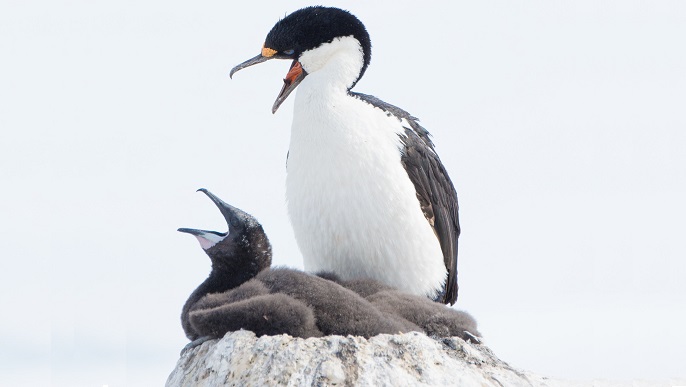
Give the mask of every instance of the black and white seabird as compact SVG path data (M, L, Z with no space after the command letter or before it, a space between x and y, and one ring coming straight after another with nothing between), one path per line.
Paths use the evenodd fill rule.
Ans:
M299 247L303 255L305 269L312 272L329 271L347 279L370 277L410 293L428 297L440 302L453 304L457 298L457 250L460 231L456 191L435 150L428 133L411 114L375 97L351 91L368 67L371 56L371 42L365 27L355 16L341 9L315 6L296 11L277 22L268 34L260 54L232 69L231 76L240 69L272 59L293 60L282 88L272 108L273 113L297 86L287 168L287 199L290 218Z
M219 338L227 332L242 329L253 331L258 336L265 335L286 334L299 337L316 337L333 334L369 337L383 333L389 334L413 331L423 331L420 327L395 314L380 310L355 292L331 281L299 271L285 268L271 268L271 247L262 227L254 217L226 203L205 189L200 189L217 205L226 220L230 230L226 233L184 228L178 230L195 235L212 262L212 270L209 277L192 293L182 310L182 324L187 337L192 340L191 347L209 338Z

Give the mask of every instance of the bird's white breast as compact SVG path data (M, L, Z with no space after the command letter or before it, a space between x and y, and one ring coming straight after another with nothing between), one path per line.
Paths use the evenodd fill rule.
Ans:
M383 111L345 93L331 89L325 73L317 72L307 76L297 91L287 169L287 199L289 213L297 241L303 255L305 269L312 272L331 271L346 279L361 277L370 277L415 294L433 296L444 284L447 272L437 237L421 211L414 187L401 163L401 142L399 136L405 130L397 118L387 116Z

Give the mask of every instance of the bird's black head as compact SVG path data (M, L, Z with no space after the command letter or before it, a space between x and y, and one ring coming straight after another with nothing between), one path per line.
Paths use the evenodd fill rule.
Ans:
M267 268L271 265L271 245L260 223L251 215L224 202L208 190L202 188L198 190L206 194L217 206L227 222L228 231L224 233L213 231L183 228L177 230L194 235L199 241L201 246L212 261L213 271L224 272L254 276L260 271Z
M231 76L236 72L246 67L272 59L292 59L293 63L284 81L284 85L273 107L273 113L277 110L279 106L304 78L307 74L299 60L303 53L316 49L324 44L333 42L337 38L352 37L358 41L362 52L362 66L357 77L348 88L352 88L363 75L371 60L371 43L369 35L364 26L356 17L347 11L338 8L318 6L312 6L295 11L276 23L267 36L260 55L242 63L231 70Z
M361 78L371 59L371 44L369 36L363 24L353 15L347 11L337 8L318 6L313 6L297 10L276 23L265 39L264 47L273 50L287 58L296 59L304 52L318 47L323 44L332 42L334 38L352 36L362 45L364 63L360 74Z

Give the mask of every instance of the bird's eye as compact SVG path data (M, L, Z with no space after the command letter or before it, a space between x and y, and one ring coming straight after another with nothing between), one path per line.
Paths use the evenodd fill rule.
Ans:
M288 49L290 50L284 50L283 53L287 55L291 55L294 54L294 50L292 49Z

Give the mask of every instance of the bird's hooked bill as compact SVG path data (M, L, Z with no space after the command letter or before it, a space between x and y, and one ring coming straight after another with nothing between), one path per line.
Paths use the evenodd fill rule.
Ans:
M296 58L293 62L284 80L284 85L276 99L272 108L272 113L276 112L281 104L285 101L288 96L299 84L307 74L298 60ZM291 59L288 56L278 55L276 50L271 49L263 46L261 54L249 59L234 67L230 72L230 79L237 72L243 69L266 61L272 59Z
M264 56L261 54L247 60L236 66L230 71L230 78L232 78L234 74L238 71L256 64L262 63L268 60L273 59L273 56Z

